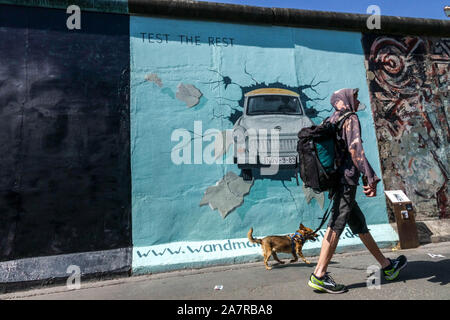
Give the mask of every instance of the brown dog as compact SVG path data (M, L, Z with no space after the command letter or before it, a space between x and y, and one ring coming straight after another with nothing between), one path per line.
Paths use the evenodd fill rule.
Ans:
M253 228L250 229L247 235L250 242L261 244L264 257L264 263L267 270L273 269L268 265L268 261L271 256L273 256L275 260L281 264L285 264L277 258L277 252L290 253L294 256L294 259L289 261L292 263L298 261L297 253L305 263L310 264L310 262L303 256L302 251L303 244L308 240L314 240L319 236L314 233L312 229L305 227L301 223L299 229L294 235L278 236L268 236L262 239L256 239L252 237Z

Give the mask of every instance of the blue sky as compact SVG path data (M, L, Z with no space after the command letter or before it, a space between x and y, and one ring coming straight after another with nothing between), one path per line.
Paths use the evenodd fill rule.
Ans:
M367 8L371 5L379 5L382 15L424 18L443 19L449 19L445 14L443 9L446 5L450 6L450 0L215 0L209 2L217 2L239 4L243 4L267 7L275 7L292 8L313 10L358 13L367 14Z

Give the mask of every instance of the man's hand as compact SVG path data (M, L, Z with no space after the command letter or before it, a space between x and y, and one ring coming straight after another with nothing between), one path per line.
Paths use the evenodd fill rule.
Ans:
M367 186L363 186L363 191L367 197L375 197L377 193L377 185L378 181Z

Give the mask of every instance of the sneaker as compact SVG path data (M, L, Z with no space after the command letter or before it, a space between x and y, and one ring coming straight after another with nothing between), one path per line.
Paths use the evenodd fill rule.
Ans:
M402 255L397 258L397 259L393 260L388 258L391 264L382 270L383 270L384 278L389 281L395 280L398 276L400 271L407 265L407 258Z
M308 285L313 288L320 291L335 294L342 293L347 291L347 289L344 285L340 284L336 284L336 283L329 274L330 273L326 273L322 278L319 278L312 274L311 275Z

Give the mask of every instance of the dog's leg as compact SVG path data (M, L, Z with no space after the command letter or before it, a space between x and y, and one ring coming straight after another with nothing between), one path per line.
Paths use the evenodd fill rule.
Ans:
M271 255L271 254L270 250L265 250L264 248L264 264L267 270L271 270L273 268L268 265L268 261Z
M297 253L300 257L305 263L310 264L310 262L303 256L302 252L298 250Z
M272 255L276 261L280 263L280 264L284 264L284 262L279 259L275 251L274 252L273 250Z
M292 252L294 259L290 260L290 263L293 263L298 261L298 257L295 252Z

